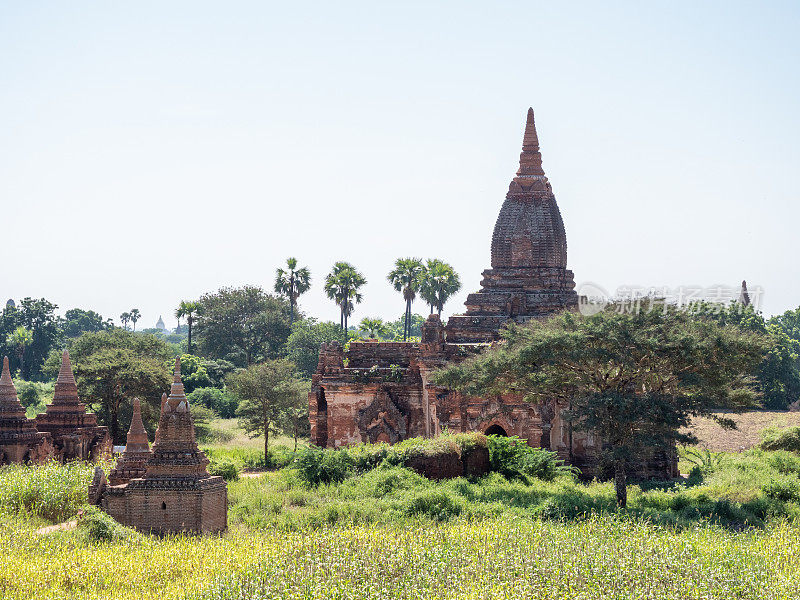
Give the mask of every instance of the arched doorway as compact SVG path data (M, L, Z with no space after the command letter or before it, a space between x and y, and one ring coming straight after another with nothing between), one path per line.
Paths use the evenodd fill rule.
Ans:
M316 444L323 448L327 447L328 439L328 408L324 388L320 387L317 393L317 407L316 405L317 413Z
M496 435L500 436L507 437L508 435L504 428L497 424L493 424L485 430L485 435Z

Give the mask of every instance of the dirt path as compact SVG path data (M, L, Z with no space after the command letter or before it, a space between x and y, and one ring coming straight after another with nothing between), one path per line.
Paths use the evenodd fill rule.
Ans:
M246 472L242 472L240 473L240 477L245 478L252 478L259 477L263 476L267 474L267 471L250 471Z
M765 410L734 414L720 412L720 416L729 416L736 421L738 429L733 431L725 430L711 420L700 418L693 420L691 428L700 441L700 446L715 451L739 451L751 448L760 442L762 431L768 427L783 427L800 425L800 412L774 411Z
M77 525L77 520L72 520L65 522L49 526L44 527L36 530L36 534L45 535L52 533L56 531L68 531L74 529Z

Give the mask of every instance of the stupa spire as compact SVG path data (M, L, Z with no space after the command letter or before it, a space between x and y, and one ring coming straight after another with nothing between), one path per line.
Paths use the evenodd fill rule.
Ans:
M181 376L181 370L180 357L176 357L173 378L173 384L172 382L169 398L173 407L178 404L181 400L186 401L185 391Z
M746 280L742 280L741 289L739 298L739 302L745 306L751 305L748 289L747 290Z
M544 172L542 168L542 158L540 153L538 137L535 124L534 112L532 107L528 109L522 149L520 156L520 164L517 174L518 177L535 176L544 176Z
M147 437L147 433L144 427L141 412L141 404L139 398L133 398L133 412L130 427L127 436L127 440L126 451L130 450L135 451L149 451L149 442Z
M75 384L74 374L72 369L68 350L65 349L62 354L62 362L57 379L57 383L68 384Z
M9 417L24 418L25 411L20 402L10 373L9 360L6 355L3 359L2 374L0 374L0 421L3 416Z
M13 385L13 381L11 377L8 356L4 356L3 361L2 369L2 373L0 376L0 385Z

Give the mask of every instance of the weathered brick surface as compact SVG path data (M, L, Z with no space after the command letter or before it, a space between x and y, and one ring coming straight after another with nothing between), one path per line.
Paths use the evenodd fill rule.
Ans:
M140 400L136 397L133 401L133 413L124 451L109 474L109 485L118 485L126 483L131 479L143 477L146 473L147 462L152 458L147 434L142 421Z
M55 457L62 461L73 460L97 460L110 458L113 447L111 438L106 427L98 426L96 415L87 411L85 404L80 401L68 353L65 349L62 356L62 363L55 386L53 402L47 406L45 412L36 416L36 426L39 431L51 433L53 442Z

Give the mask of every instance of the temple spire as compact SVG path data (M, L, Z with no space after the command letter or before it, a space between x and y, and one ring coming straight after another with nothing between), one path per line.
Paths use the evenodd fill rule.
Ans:
M62 362L57 379L57 383L75 385L75 381L68 351L65 349L62 354Z
M8 356L4 356L3 361L2 371L2 375L0 375L0 385L9 385L13 386L13 383L10 372Z
M520 156L520 165L516 176L544 176L544 172L542 168L542 160L539 148L539 143L535 123L534 112L532 108L528 108L527 117L523 141L522 152Z
M751 304L749 294L746 283L746 280L743 279L740 292L739 301L742 305L747 306Z

